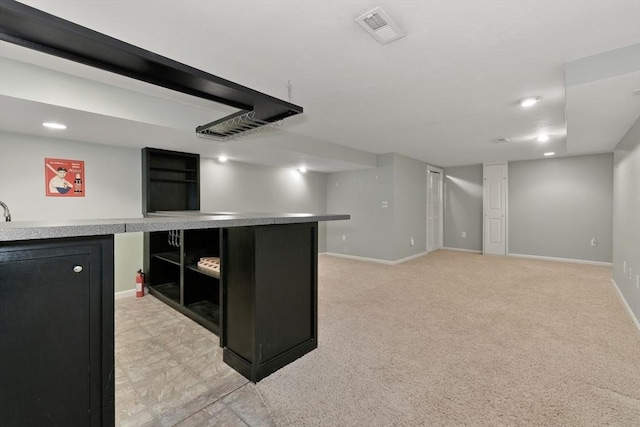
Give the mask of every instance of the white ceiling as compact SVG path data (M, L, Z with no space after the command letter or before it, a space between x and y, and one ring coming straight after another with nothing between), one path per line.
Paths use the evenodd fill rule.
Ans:
M640 96L631 95L632 88L640 88L640 73L610 77L572 87L571 104L567 104L564 68L571 61L640 43L640 0L572 1L327 1L160 0L94 1L30 0L23 3L218 76L302 106L306 112L286 120L282 126L236 142L222 143L195 138L195 127L229 114L230 108L138 82L5 43L0 43L0 58L13 58L0 66L0 130L52 136L38 125L49 116L68 121L69 130L52 135L68 139L136 147L148 146L194 152L210 157L224 153L236 160L282 166L307 165L311 170L332 171L375 166L375 154L396 152L442 167L488 162L541 158L546 150L562 155L609 152L640 114ZM377 5L383 8L407 35L396 42L381 46L352 20ZM542 96L542 102L527 110L518 107L518 99L534 95ZM50 78L26 79L30 72L39 76L46 71L12 61L16 60L55 70ZM67 78L66 94L60 95L61 86L43 88L44 83ZM576 137L567 147L567 128L577 135L593 135L598 128L598 138ZM533 141L539 133L550 133L552 139L544 144ZM510 137L512 144L495 144L494 138ZM286 83L291 82L291 98Z

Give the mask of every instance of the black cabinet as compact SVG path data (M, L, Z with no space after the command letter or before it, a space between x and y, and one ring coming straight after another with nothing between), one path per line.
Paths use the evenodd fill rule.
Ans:
M176 230L145 233L145 269L150 293L156 297L194 320L218 335L220 328L220 279L221 273L198 267L198 261L202 258L211 257L220 258L220 229L199 229L197 230Z
M143 181L142 185L143 195L143 213L162 211L200 210L199 167L199 155L153 148L143 148L142 153L142 165Z
M0 426L114 426L114 413L113 256L113 235L89 238L52 239L39 241L0 242Z
M317 223L307 223L240 227L217 229L179 230L145 233L145 259L150 293L182 313L201 324L219 336L225 362L254 383L317 347ZM212 273L198 267L198 260L203 257L218 257L220 261L220 273Z
M220 345L224 347L223 360L254 383L317 347L317 223L230 228L223 230L223 255L225 274L223 280L223 329Z

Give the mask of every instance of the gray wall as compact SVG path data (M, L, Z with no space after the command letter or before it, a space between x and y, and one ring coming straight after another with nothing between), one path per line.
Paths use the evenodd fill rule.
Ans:
M482 251L483 184L483 165L474 165L445 168L444 173L444 247L478 251ZM462 232L466 232L466 238L462 238Z
M614 184L613 207L614 222L613 233L613 278L635 316L640 321L640 291L638 283L640 282L640 122L636 121L629 131L616 148L614 154ZM626 269L623 268L626 260Z
M394 158L394 203L393 207L394 223L393 237L394 243L394 256L396 260L401 259L420 253L426 252L426 196L427 164L421 161L395 153ZM414 240L414 246L409 245L411 236Z
M351 214L351 220L327 223L327 252L385 260L393 260L392 230L393 226L393 155L387 154L378 156L378 168L332 173L327 176L327 210L330 212ZM389 203L387 208L382 208L382 201Z
M223 164L214 159L201 158L201 210L205 212L271 212L275 213L298 212L327 213L326 196L327 174L313 172L301 173L293 168L278 168L230 161ZM326 252L326 223L320 223L319 232L319 252Z
M508 180L509 198L508 209L509 231L509 253L606 262L611 262L612 244L613 154L594 155L515 162L509 162ZM598 240L596 248L589 245L593 236Z
M133 149L2 132L0 136L0 199L9 205L14 221L61 219L121 218L141 217L141 153L139 149ZM215 160L202 158L201 207L203 211L300 212L326 213L326 174L311 172L302 175L294 169L276 168L232 162L220 165ZM86 198L59 198L45 197L44 157L77 159L85 161ZM115 284L116 292L135 288L134 274L143 264L143 241L141 233L115 235ZM319 231L319 251L325 251L325 228L322 224Z
M141 217L141 157L140 150L86 143L3 132L0 136L0 199L9 205L14 221L65 219L119 218ZM86 196L81 198L57 198L45 196L44 171L44 157L80 160L85 162ZM134 288L134 272L142 266L142 233L134 233L125 235L116 235L114 240L115 274L115 292Z
M423 162L393 153L378 155L378 167L373 169L333 173L327 177L327 212L346 213L351 215L351 221L333 222L327 224L327 252L390 261L394 261L425 252L426 248L426 177L427 165ZM409 245L410 236L414 236L414 246ZM387 202L387 207L382 207L382 202Z

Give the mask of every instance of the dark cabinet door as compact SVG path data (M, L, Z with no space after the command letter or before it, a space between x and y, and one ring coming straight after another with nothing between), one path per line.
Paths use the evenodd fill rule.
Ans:
M9 249L0 246L0 426L95 426L112 424L113 410L113 381L104 378L105 370L113 369L112 330L111 335L111 354L102 355L109 349L109 327L103 327L105 323L113 322L112 299L103 302L103 288L102 245L81 244L75 246L68 241L58 245L29 246ZM112 316L104 320L103 315Z

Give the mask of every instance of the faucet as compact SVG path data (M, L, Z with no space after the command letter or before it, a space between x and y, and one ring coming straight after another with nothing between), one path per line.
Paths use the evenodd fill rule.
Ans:
M10 222L11 220L11 215L8 207L5 203L0 200L0 207L1 205L4 210L4 214L3 215L4 219L6 222Z

